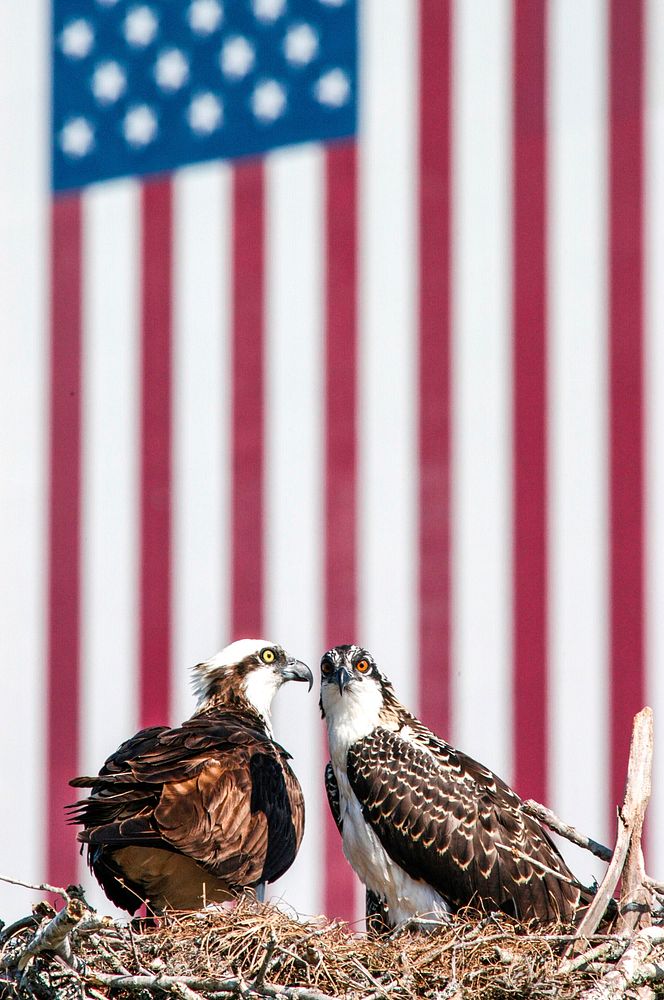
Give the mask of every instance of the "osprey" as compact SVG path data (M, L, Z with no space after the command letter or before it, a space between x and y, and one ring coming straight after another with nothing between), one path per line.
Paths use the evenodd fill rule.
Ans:
M275 881L291 866L299 848L304 828L304 804L301 788L288 763L289 754L273 739L270 720L271 701L279 688L288 680L314 682L310 669L274 643L260 640L239 640L193 669L193 686L199 701L194 715L177 728L157 726L139 731L106 760L97 777L75 777L69 785L92 790L89 797L71 806L69 822L83 825L77 839L87 847L87 863L111 901L133 914L144 901L155 914L167 909L192 909L231 898L244 887L254 887L261 898L265 883Z
M324 774L330 808L341 833L345 855L367 889L367 921L375 930L423 915L441 917L468 904L490 911L501 910L521 919L571 920L580 901L581 889L548 835L536 820L524 812L521 799L494 773L435 735L399 702L391 685L367 650L355 645L340 645L326 652L321 661L321 711L327 727L331 759Z

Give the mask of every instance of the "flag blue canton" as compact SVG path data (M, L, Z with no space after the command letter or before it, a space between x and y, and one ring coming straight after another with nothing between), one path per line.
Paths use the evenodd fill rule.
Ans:
M113 177L158 173L200 161L260 154L283 145L351 136L355 133L357 113L357 0L209 0L133 2L126 0L53 0L52 174L54 190L74 189Z

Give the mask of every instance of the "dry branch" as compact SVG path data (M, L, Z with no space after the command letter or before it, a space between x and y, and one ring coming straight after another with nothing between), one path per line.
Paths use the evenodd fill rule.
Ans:
M635 717L629 761L625 798L621 813L623 820L630 832L629 847L623 873L620 903L620 922L622 931L628 935L638 926L647 927L651 922L648 892L644 885L646 875L641 843L641 838L645 814L650 797L654 734L652 709L646 707Z
M36 891L45 892L60 896L67 901L70 897L70 893L66 890L60 887L53 886L47 883L34 884L8 877L4 875L0 875L0 881Z
M523 806L525 812L537 819L549 828L574 844L592 853L603 861L610 862L613 854L611 849L578 831L575 827L565 823L550 809L534 800L530 799L524 801Z
M19 970L23 970L31 959L43 951L50 951L61 956L65 961L69 961L71 957L71 946L68 939L71 932L78 924L86 911L83 903L77 899L70 899L64 907L42 928L36 934L18 958L17 966Z
M140 975L118 976L95 972L85 975L86 981L107 987L113 990L141 991L146 990L168 990L184 987L190 991L201 991L206 993L233 994L250 997L254 996L274 998L287 998L287 1000L334 1000L334 996L303 987L290 987L265 983L258 987L253 986L240 978L219 979L166 975Z
M654 982L664 981L664 965L646 961L655 947L664 944L664 927L648 926L634 935L615 968L606 974L599 983L583 994L581 1000L618 1000L626 995L628 990Z
M611 861L597 892L577 930L577 935L581 940L593 934L601 922L623 872L628 854L632 845L633 873L626 902L631 903L637 891L634 881L637 873L644 872L640 843L643 821L650 794L650 778L652 763L653 737L652 710L645 707L634 719L629 759L627 780L624 804L618 811L617 838ZM633 929L639 918L639 912L635 912L636 921L631 914L623 911L621 898L621 912L624 930Z

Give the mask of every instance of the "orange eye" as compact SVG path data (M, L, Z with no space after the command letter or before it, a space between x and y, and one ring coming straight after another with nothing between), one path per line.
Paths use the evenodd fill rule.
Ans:
M356 668L359 672L364 673L369 670L369 663L367 659L362 659L356 664Z
M321 673L325 676L329 675L334 670L332 665L329 661L325 660L321 664Z

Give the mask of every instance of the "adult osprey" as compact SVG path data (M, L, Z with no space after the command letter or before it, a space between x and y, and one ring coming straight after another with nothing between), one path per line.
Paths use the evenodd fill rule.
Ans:
M580 888L552 841L538 822L523 811L521 799L494 773L436 736L398 701L391 685L367 650L355 645L340 645L326 652L321 661L321 711L327 726L331 761L326 765L325 780L330 807L341 834L345 855L367 889L368 916L389 926L423 914L441 916L469 904L489 910L500 910L522 919L571 920L580 900Z
M275 881L290 867L299 849L304 827L304 803L300 786L288 763L289 754L273 740L270 719L271 702L277 690L289 680L314 682L307 665L287 655L280 646L261 640L239 640L193 669L193 685L199 701L194 715L177 728L157 726L140 731L108 758L97 776L72 779L70 786L93 789L89 797L71 806L69 822L83 824L77 838L87 847L88 864L111 901L133 914L144 901L156 914L166 909L197 909L209 902L229 899L244 887L255 887L260 896L265 883Z

